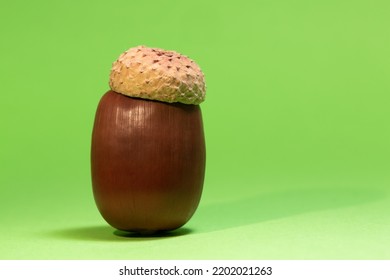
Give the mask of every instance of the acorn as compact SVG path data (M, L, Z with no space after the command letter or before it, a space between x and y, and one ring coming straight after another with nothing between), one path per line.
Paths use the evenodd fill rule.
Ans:
M196 211L202 193L205 171L205 142L201 110L199 104L205 100L205 85L204 76L198 65L191 59L174 51L139 46L126 51L113 63L109 83L111 89L103 95L97 108L92 135L91 156L91 169L93 192L97 207L103 217L111 226L120 230L141 233L152 233L177 229L185 224Z

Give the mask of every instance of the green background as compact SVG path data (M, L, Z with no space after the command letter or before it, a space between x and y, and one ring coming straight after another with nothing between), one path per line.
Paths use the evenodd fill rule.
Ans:
M390 259L390 96L390 2L386 0L349 1L345 0L174 1L2 1L0 9L0 73L1 81L0 104L0 259ZM95 111L100 98L108 88L108 78L111 64L124 50L139 45L176 50L194 59L206 74L207 97L202 106L207 146L207 169L202 201L192 220L181 229L166 236L141 237L118 232L108 226L98 212L93 200L89 164L91 132Z

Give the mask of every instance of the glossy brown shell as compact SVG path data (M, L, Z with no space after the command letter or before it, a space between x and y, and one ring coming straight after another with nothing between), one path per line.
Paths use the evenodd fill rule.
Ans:
M101 99L96 113L92 137L91 164L93 192L98 209L106 221L115 228L128 231L145 232L176 229L186 223L196 210L201 196L204 178L205 166L205 144L201 111L199 105L189 105L178 103L168 103L134 98L125 96L109 90Z

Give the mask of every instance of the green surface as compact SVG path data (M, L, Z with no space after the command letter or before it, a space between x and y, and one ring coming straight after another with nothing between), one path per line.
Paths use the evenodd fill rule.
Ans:
M9 1L0 4L0 73L2 89L0 95L0 259L390 259L390 54L390 2L385 0L357 1L281 1L41 1ZM108 77L111 64L122 51L137 45L174 49L193 58L204 71L208 87L206 102L202 105L207 145L207 168L203 197L197 213L184 228L166 236L144 238L125 234L108 227L96 209L91 191L89 156L92 125L97 103L108 87Z

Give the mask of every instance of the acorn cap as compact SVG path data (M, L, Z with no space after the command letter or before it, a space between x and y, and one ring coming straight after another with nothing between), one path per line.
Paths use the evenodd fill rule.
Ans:
M112 90L127 96L146 99L155 100L171 103L176 102L180 102L186 104L198 104L204 101L205 97L205 85L204 76L198 65L191 59L174 51L168 51L156 48L150 48L143 46L139 46L130 49L121 54L117 60L113 63L110 75L110 80L109 84Z

